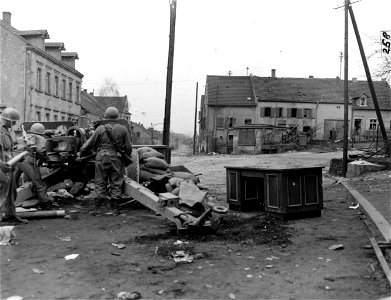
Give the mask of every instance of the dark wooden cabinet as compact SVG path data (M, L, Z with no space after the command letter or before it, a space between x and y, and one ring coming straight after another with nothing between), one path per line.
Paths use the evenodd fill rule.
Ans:
M322 167L286 167L272 168L250 167L240 167L226 166L226 177L227 199L230 209L242 211L249 211L262 210L283 216L306 215L320 216L323 205L322 174Z

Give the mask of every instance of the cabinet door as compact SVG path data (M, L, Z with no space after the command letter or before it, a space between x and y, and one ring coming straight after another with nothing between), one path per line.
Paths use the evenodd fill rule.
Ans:
M288 207L302 206L302 201L301 180L301 176L295 176L289 175L291 176L287 176L287 192L288 200L287 198L288 204L287 202Z
M278 179L278 175L276 174L268 174L266 175L267 183L267 207L269 208L273 208L278 209L279 207L279 194L278 192L279 188Z
M319 185L318 176L314 175L306 175L305 177L304 175L305 187L305 204L308 205L318 204L319 202L319 195L318 193L319 189Z
M238 176L238 172L230 171L228 171L227 174L227 197L229 202L238 202L239 200L239 193L238 182L239 184Z

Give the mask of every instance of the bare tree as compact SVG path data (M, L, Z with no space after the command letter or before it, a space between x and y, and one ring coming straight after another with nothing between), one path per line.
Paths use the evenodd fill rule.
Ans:
M368 62L372 65L373 74L374 78L379 79L384 79L390 83L391 81L391 55L386 53L381 53L381 46L382 40L377 37L371 37L371 40L373 40L373 44L371 46L372 51L369 53L371 53L367 58Z
M120 96L119 88L117 83L111 78L105 78L104 81L103 85L99 88L98 93L99 96L113 96L117 97Z

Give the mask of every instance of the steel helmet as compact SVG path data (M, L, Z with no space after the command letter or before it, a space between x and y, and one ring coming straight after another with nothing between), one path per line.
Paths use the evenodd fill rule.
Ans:
M118 119L119 115L118 109L114 107L108 107L105 112L104 117L106 119Z
M29 132L34 134L38 134L42 135L45 134L45 128L43 124L39 123L34 123L31 127Z
M20 115L18 111L14 108L9 107L4 109L1 115L1 119L2 118L9 121L18 121L20 119Z

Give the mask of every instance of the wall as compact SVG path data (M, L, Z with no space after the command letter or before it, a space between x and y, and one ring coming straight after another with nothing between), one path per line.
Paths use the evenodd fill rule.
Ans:
M316 131L315 135L315 139L318 140L328 140L328 136L325 136L324 132L325 132L324 128L325 120L328 120L328 122L332 121L338 121L336 120L343 121L344 119L344 105L342 104L319 104L317 111L316 122L317 126L319 126L319 130ZM348 114L348 119L351 120L351 106L349 103ZM350 136L350 124L349 126L349 138Z
M15 34L6 29L2 26L0 26L0 106L7 106L16 108L20 113L22 120L25 112L25 72L26 50L25 46L26 44L24 40Z
M49 121L71 120L80 115L80 104L76 102L80 101L80 96L81 78L63 67L52 60L45 57L34 51L29 50L28 53L30 57L30 63L29 67L30 74L29 78L30 86L29 93L30 113L27 119L30 121L39 121L38 112L40 112L41 117L41 121L46 121L49 117ZM38 82L37 71L39 67L41 70L41 89L38 88ZM47 88L46 76L47 72L50 73L50 92ZM58 95L56 95L55 80L55 76L58 76ZM65 97L63 97L63 80L65 80ZM69 83L72 83L72 91L69 87ZM78 92L78 101L77 98L77 86L79 87Z

